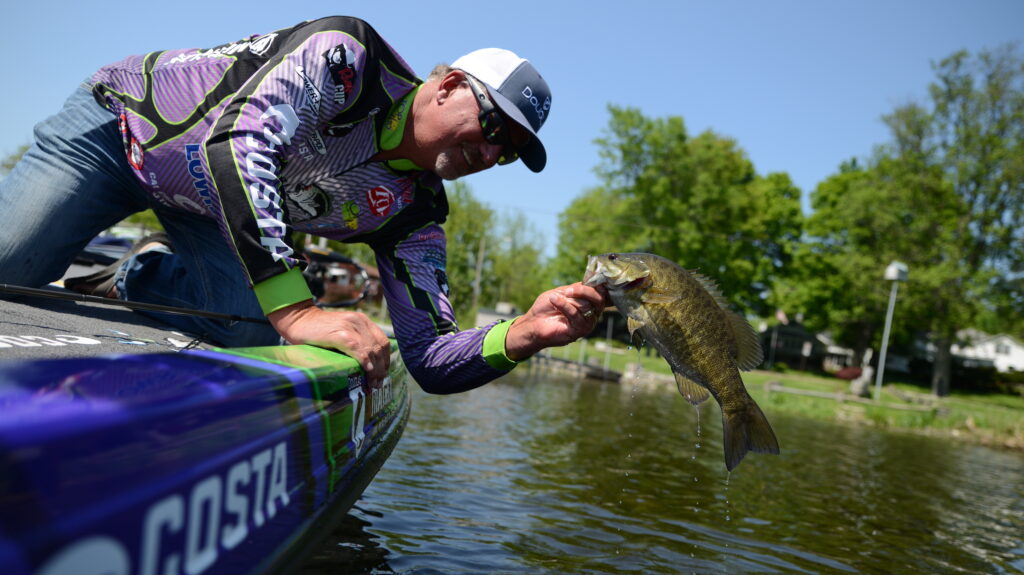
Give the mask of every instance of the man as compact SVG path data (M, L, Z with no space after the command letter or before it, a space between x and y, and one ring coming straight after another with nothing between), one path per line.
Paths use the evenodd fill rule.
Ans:
M290 237L293 230L348 242L365 242L374 248L399 346L411 373L428 392L452 393L483 385L543 348L568 343L589 332L604 305L603 294L577 283L543 293L523 317L474 330L458 331L446 293L444 221L448 210L442 181L521 159L534 172L542 170L547 158L537 133L551 109L548 85L529 62L505 50L481 49L437 69L422 83L395 51L364 21L347 17L329 17L209 49L163 51L129 58L101 69L70 97L60 113L36 126L36 141L0 189L0 283L41 285L59 278L76 253L96 234L134 212L153 207L168 235L136 246L125 261L69 288L112 297L241 315L266 314L273 329L255 324L230 324L196 317L164 316L166 322L229 346L271 344L284 340L340 350L358 359L372 383L385 377L390 356L387 337L363 313L327 312L314 306Z

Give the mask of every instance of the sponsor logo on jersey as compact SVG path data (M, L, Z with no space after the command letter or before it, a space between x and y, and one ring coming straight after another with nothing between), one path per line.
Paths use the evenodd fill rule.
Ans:
M143 169L144 159L144 152L142 146L134 136L131 138L128 159L133 168L140 171Z
M368 204L372 213L376 216L382 217L389 215L395 200L394 194L389 190L383 186L379 186L367 191L366 195Z
M303 90L307 104L314 114L314 126L319 118L321 106L322 96L320 91L306 73L303 66L296 66L296 71L303 81ZM309 145L321 155L326 155L327 152L326 147L319 133L314 131L308 139ZM308 155L300 150L300 153L307 161L311 159L311 155Z
M292 255L295 251L284 242L287 237L287 226L283 220L282 198L277 189L279 182L277 174L278 166L265 152L275 152L278 147L289 145L299 125L299 119L293 107L288 104L280 104L269 107L260 118L264 125L260 140L252 133L246 136L246 144L251 148L245 158L246 173L251 180L248 190L252 204L256 211L256 222L260 232L260 244L269 251L276 262Z
M408 108L407 106L398 106L388 117L386 121L386 128L392 131L397 130L403 119Z
M358 222L360 209L358 204L353 201L349 201L342 205L342 214L347 227L354 230L358 228L359 220Z
M440 231L433 231L429 232L419 232L417 235L417 239L420 241L428 241L435 240L444 239L444 234Z
M415 183L413 179L407 177L403 177L395 182L400 187L401 191L400 197L403 205L408 205L414 203L415 187Z
M202 200L203 204L212 210L213 204L209 189L209 185L202 167L200 152L201 148L199 144L187 144L185 147L185 159L188 171L192 179L193 188Z
M249 52L257 56L263 56L268 52L277 36L277 33L272 33L265 35L256 37L250 40L249 45Z
M289 199L293 207L290 213L293 220L299 222L318 218L326 214L330 211L330 197L319 187L315 185L304 186L289 194Z
M446 259L444 253L437 249L432 248L426 250L422 258L423 262L428 264L437 269L444 270L446 266Z
M131 134L128 126L126 113L119 114L118 122L119 130L121 134L126 153L127 160L134 169L141 171L144 163L144 152L142 146L136 138Z
M435 268L434 272L438 287L443 294L448 297L450 293L450 290L447 276L444 270Z
M317 117L319 116L322 97L320 92L316 87L312 80L305 71L304 66L296 66L296 72L303 81L303 90L307 103Z
M331 78L334 84L334 92L333 99L338 104L344 105L353 92L353 81L356 75L355 68L355 54L344 44L340 44L322 54L327 62Z
M331 125L327 127L326 132L329 136L334 137L343 137L349 134L355 127L355 123L347 123L349 124L335 125Z
M206 50L197 50L193 52L180 54L169 60L168 64L174 64L198 61L207 58L217 58L225 56L231 56L246 51L254 55L262 57L268 52L277 36L277 32L261 36L254 37L241 41L223 45Z
M441 250L432 248L426 250L421 261L433 267L435 277L438 287L443 294L447 297L450 292L448 279L446 273L446 259L444 254ZM440 235L440 232L433 232Z

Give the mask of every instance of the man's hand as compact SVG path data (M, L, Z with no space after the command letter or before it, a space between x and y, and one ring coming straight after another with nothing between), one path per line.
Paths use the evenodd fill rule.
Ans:
M378 387L387 375L390 361L390 341L381 329L364 314L351 311L324 311L308 301L294 304L270 314L268 318L275 329L288 342L294 344L309 344L324 348L338 350L356 359L366 372L367 382L374 388Z
M603 287L596 288L577 283L560 287L542 293L528 311L521 317L516 319L507 332L505 343L506 355L514 361L519 361L532 355L545 348L566 345L590 333L594 328L606 304L606 294Z

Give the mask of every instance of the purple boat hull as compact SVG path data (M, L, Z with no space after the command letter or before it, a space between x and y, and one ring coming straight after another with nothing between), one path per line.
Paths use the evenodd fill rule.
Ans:
M408 374L394 345L391 374L381 389L369 390L354 359L308 345L55 359L26 359L0 362L0 573L76 574L255 573L294 567L308 547L351 507L396 445L410 413Z

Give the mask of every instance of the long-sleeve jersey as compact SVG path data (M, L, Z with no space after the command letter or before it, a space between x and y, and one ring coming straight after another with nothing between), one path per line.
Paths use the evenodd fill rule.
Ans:
M128 162L153 201L167 209L185 210L216 220L267 314L311 297L289 236L295 230L346 242L365 242L374 249L391 318L403 357L413 376L428 392L449 393L475 388L505 373L514 365L503 353L507 323L459 332L446 292L446 243L443 229L448 207L441 178L406 161L372 161L374 154L395 148L401 141L410 106L421 82L401 57L367 23L351 17L329 17L211 48L160 51L131 57L100 69L92 78L95 98L118 116Z

